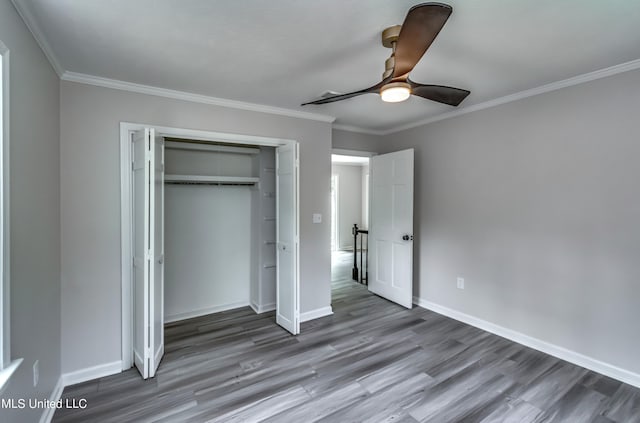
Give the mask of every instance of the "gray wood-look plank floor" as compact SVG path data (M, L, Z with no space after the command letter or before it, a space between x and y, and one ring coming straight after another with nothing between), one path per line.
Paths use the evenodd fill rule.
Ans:
M144 382L135 370L65 388L63 398L87 400L88 406L85 410L59 409L54 416L55 422L352 422L562 422L627 423L640 422L640 390L633 387L421 308L407 310L369 293L365 287L350 280L350 254L339 254L334 257L332 302L334 315L302 324L302 334L294 338L275 324L273 313L257 315L248 307L166 325L166 353L155 378Z

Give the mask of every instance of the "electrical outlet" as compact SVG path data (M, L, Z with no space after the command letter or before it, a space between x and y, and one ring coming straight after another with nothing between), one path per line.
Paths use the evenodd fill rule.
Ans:
M465 289L465 283L464 278L460 277L458 277L457 280L457 288L460 289Z
M316 224L322 223L322 214L316 213L314 213L312 217L313 223Z
M36 360L34 364L33 365L33 384L35 388L38 384L39 380L39 360Z

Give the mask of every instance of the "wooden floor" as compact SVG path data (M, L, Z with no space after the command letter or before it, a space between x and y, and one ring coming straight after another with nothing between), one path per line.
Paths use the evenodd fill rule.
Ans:
M54 422L270 422L301 423L318 421L335 423L352 422L598 422L640 422L640 390L472 327L420 308L408 310L368 293L366 287L350 281L349 254L341 254L333 271L333 303L334 315L303 324L301 336L293 337L275 324L273 313L256 315L249 307L166 325L166 353L155 379L143 381L135 370L66 388L62 398L87 399L88 407L84 410L57 410Z

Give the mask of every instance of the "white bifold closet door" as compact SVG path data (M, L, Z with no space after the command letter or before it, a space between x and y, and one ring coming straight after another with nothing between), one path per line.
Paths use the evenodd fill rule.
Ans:
M370 271L369 291L408 308L412 308L413 280L413 224L414 182L414 149L409 149L382 155L374 156L371 161L370 175L371 181L371 206L369 236Z
M299 259L298 211L298 146L294 145L281 146L276 149L276 219L277 223L276 234L277 256L276 311L276 322L292 334L297 335L300 329L299 292L298 263Z
M133 293L133 343L134 363L144 379L154 377L164 353L164 210L164 140L156 136L153 128L146 128L133 134L133 230L134 234L133 247L134 252Z

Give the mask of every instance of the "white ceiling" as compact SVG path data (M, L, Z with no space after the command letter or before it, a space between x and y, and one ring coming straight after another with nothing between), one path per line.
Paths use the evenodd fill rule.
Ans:
M401 104L384 104L377 95L369 94L333 104L299 107L300 103L313 99L328 90L347 92L371 86L380 80L389 51L380 44L380 33L385 27L402 23L408 9L420 1L396 0L325 0L316 2L295 0L181 0L121 0L99 1L56 0L13 0L27 10L62 70L221 98L329 115L337 118L336 123L377 131L383 131L451 111L451 107L414 97ZM640 58L640 0L449 0L455 10L441 33L411 75L413 81L469 88L471 94L460 107L466 107Z

